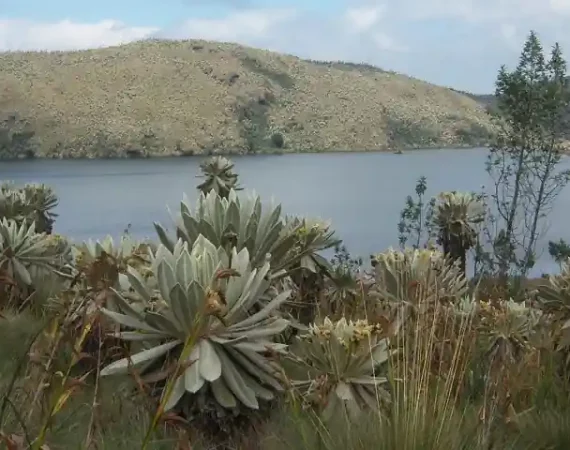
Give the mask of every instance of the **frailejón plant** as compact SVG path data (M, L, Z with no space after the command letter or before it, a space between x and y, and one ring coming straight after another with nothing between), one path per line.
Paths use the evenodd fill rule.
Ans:
M241 190L238 184L238 177L237 173L233 172L234 164L227 158L220 156L215 156L208 159L201 164L200 167L202 174L198 176L205 179L197 188L203 193L208 194L213 190L222 197L227 197L231 190Z
M384 385L388 382L386 366L390 355L387 338L381 326L369 323L365 320L349 321L343 318L335 322L326 317L321 324L314 324L309 327L309 332L297 338L297 342L291 349L297 366L306 374L306 379L295 381L295 385L302 390L304 396L321 411L323 420L328 420L341 409L352 419L356 419L364 409L378 411L379 407L389 402L390 397Z
M34 223L29 224L25 222L20 225L14 220L2 219L0 223L0 271L21 286L32 286L34 281L38 279L43 275L58 269L70 260L71 250L68 244L58 236L49 236L43 233L36 233Z
M428 305L435 301L457 301L467 293L469 283L457 265L452 263L440 252L436 250L429 250L407 249L403 251L390 250L374 256L371 261L374 268L374 284L370 292L380 301L396 304L394 305L404 304L412 306Z
M330 225L296 217L282 218L281 205L263 205L259 196L254 193L240 197L232 189L226 199L214 192L200 195L193 211L186 196L180 204L180 216L174 217L177 238L184 240L191 247L201 234L217 247L223 248L229 254L234 246L239 253L242 249L247 248L252 267L260 267L264 265L269 254L272 274L280 273L300 264L311 270L327 262L316 253L334 245L338 242ZM160 224L155 223L155 227L163 245L172 251L175 245Z
M267 276L270 270L269 261L258 268L252 267L246 247L238 252L234 249L229 253L200 236L190 250L187 242L178 240L172 252L161 245L155 253L151 253L152 270L157 282L157 293L148 287L142 275L129 266L127 276L140 301L148 306L143 310L132 308L122 295L116 295L119 312L102 309L105 314L126 329L117 335L123 339L144 342L147 349L105 367L101 374L108 375L127 372L131 363L136 367L146 365L166 356L168 360L185 356L184 350L189 350L188 356L179 361L181 370L173 375L175 379L170 397L166 399L165 410L173 408L183 397L185 392L194 393L207 388L223 408L233 408L239 403L254 409L258 408L258 398L273 399L273 391L281 389L277 367L264 355L268 352L282 352L287 346L273 342L273 338L285 330L289 322L277 314L277 308L290 296L287 291L277 294L254 314L250 312L253 306L259 304L260 297L267 294L270 282Z
M466 258L468 250L475 245L477 237L476 225L484 221L485 217L485 209L483 204L476 195L470 193L448 192L442 192L438 196L433 217L434 225L437 231L438 237L438 242L443 248L443 253L452 261L458 261L461 270L466 273Z

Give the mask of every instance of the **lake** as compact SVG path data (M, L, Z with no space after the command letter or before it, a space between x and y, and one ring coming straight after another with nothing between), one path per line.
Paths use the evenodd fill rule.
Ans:
M428 194L432 195L444 190L477 191L490 182L483 165L488 151L484 149L456 150L419 150L397 155L389 153L339 153L245 156L233 158L243 187L254 190L268 200L272 196L282 204L286 214L304 214L329 219L353 255L367 256L392 246L397 247L397 223L406 196L413 193L416 181L422 174L428 178ZM131 223L131 234L141 237L154 237L153 221L158 221L170 228L171 222L166 205L176 212L184 191L192 201L196 200L200 157L128 160L40 160L0 162L0 180L12 180L17 183L40 182L53 186L60 200L55 232L80 240L104 237L107 233L117 237ZM569 238L567 224L570 217L570 187L561 194L550 218L549 228L535 273L558 270L548 254L546 244L549 239ZM570 169L570 159L562 163Z

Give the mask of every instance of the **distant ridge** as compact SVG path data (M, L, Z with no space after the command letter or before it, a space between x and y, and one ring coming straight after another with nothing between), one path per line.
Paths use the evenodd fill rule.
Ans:
M256 153L300 151L365 151L433 147L478 146L488 142L492 127L484 106L473 96L364 64L313 61L230 43L199 41L148 40L115 47L71 52L13 52L0 54L0 82L3 92L0 102L0 158L35 157L71 158L78 157L114 157L225 153Z

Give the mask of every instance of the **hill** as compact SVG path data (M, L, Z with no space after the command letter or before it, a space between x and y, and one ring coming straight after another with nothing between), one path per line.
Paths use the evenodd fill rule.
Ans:
M455 91L472 99L483 105L489 113L498 112L497 101L497 97L493 94L473 94L465 91L455 90Z
M0 158L26 157L112 157L193 154L295 151L375 150L418 147L468 146L484 144L492 128L483 106L473 99L452 90L369 66L308 61L292 56L227 43L151 40L102 49L70 52L13 52L0 54Z

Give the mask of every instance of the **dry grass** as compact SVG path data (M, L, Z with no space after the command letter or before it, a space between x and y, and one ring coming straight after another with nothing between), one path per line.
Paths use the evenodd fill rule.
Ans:
M197 434L183 433L184 427L175 423L163 424L153 434L148 449L245 450L283 450L292 448L302 450L516 450L538 449L566 450L570 441L566 384L558 386L560 381L555 372L536 367L525 358L512 365L499 364L501 371L491 371L477 344L482 336L474 318L452 314L438 302L422 314L408 317L394 344L400 351L392 358L389 371L392 403L381 415L366 414L354 424L339 410L332 422L325 424L310 410L295 407L295 402L279 403L267 416L268 421L250 432L240 428L243 441L218 447ZM92 376L65 403L50 426L46 441L51 450L102 448L112 450L139 449L152 419L154 406L137 393L134 382L126 376L96 383ZM0 419L0 430L10 435L24 436L24 429L18 423L18 414L25 419L27 437L33 440L45 418L45 408L33 408L26 387L36 390L42 383L34 383L32 359L26 358L31 341L47 321L27 311L19 314L4 310L0 325L0 398L7 394L15 410L9 407ZM8 387L18 365L24 363L14 389ZM507 402L517 414L513 417L504 413L502 399L513 400ZM56 382L58 377L50 377L51 382Z
M482 144L491 127L483 106L465 95L404 76L358 66L317 64L294 57L232 44L197 41L143 41L118 47L74 52L21 52L0 54L0 82L3 92L0 102L4 125L0 145L0 158L33 153L37 156L58 157L199 154L220 150L226 152L271 151L271 134L282 133L287 151L377 150L399 147L434 147Z
M150 422L149 412L150 407L137 392L129 378L101 381L97 386L93 377L87 377L79 390L75 390L51 421L47 436L50 450L89 448L104 448L112 450L135 449L142 441ZM0 430L7 435L25 436L30 440L37 439L49 413L46 408L55 399L61 398L46 385L39 405L31 400L40 387L39 379L45 377L48 371L36 370L31 358L27 358L32 342L40 342L43 338L37 334L45 327L46 320L27 312L16 314L4 310L0 319L0 367L0 407L3 411L0 417ZM162 426L152 436L150 448L158 450L175 448L176 434L166 426ZM58 380L56 375L49 380L57 390ZM66 353L63 345L58 347L58 353ZM4 407L5 395L9 400L8 406ZM12 378L16 375L15 385L11 386ZM4 449L4 443L0 438L0 448ZM89 442L95 442L101 447L95 447ZM24 421L25 427L20 426Z

